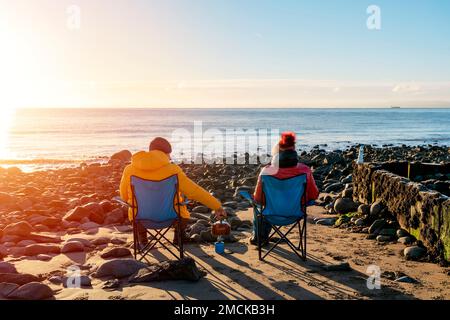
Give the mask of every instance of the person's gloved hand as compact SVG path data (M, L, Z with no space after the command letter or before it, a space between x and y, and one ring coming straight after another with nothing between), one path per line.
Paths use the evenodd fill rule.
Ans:
M222 207L216 210L215 211L215 218L218 220L222 220L226 218L227 216L226 212Z

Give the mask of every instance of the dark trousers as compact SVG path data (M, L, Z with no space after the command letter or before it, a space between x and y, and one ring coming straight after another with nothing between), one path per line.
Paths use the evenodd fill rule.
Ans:
M261 233L261 241L263 242L267 240L270 234L272 228L271 224L266 221L263 218L262 222ZM253 230L255 237L255 239L258 239L258 220L255 214L253 222Z
M148 236L146 228L140 223L138 221L136 225L137 226L137 230L138 240L141 245L146 245L148 242ZM181 218L180 223L179 222L175 223L174 228L174 242L178 243L178 239L177 236L179 225L181 226L181 230L183 238L185 238L186 237L184 233L185 229L187 225L188 219Z

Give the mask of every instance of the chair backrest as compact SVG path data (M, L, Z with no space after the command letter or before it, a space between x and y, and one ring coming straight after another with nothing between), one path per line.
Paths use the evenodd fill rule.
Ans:
M174 201L178 195L178 178L176 174L163 180L157 181L144 179L134 176L131 177L131 185L133 193L134 205L136 208L136 220L147 220L157 222L161 222L176 219L178 216L174 206Z
M265 216L281 217L300 218L305 214L303 205L301 204L306 191L306 184L307 178L305 173L300 175L285 179L281 179L268 175L262 175L262 184L264 203L262 214Z

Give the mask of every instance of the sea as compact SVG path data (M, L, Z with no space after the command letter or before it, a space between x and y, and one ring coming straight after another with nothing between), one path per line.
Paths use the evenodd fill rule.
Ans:
M450 145L450 109L412 109L396 108L374 109L367 108L347 109L189 109L66 109L18 109L8 114L8 119L4 119L0 128L0 166L18 166L28 171L76 165L80 162L92 162L105 160L115 152L126 149L134 152L147 149L151 139L158 136L168 138L173 144L175 157L190 157L203 153L216 156L221 154L228 155L233 153L252 152L268 153L282 131L292 131L296 133L298 150L309 150L317 146L326 150L344 149L354 144L370 144L374 146L421 145Z

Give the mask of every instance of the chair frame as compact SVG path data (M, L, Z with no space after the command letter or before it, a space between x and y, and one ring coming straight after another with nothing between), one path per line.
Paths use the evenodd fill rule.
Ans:
M262 244L261 233L263 223L266 219L263 213L265 206L265 199L263 181L261 181L262 185L263 203L260 210L256 204L257 203L253 203L253 208L256 215L257 227L257 232L258 256L260 261L264 261L264 258L269 254L283 241L285 241L291 249L298 257L304 261L308 260L307 259L307 201L306 195L307 185L306 181L304 184L304 190L301 198L302 200L301 207L304 214L297 221L292 224L288 225L289 229L284 234L281 230L282 226L278 226L271 224L272 229L267 240L267 244L276 234L280 237L263 255L262 250L263 242ZM289 234L295 227L298 227L300 237L298 246L296 246L287 237ZM301 174L291 177L282 179L272 176L270 177L280 180L288 180L305 174Z
M133 215L133 219L132 223L133 229L133 240L134 258L137 260L142 261L158 243L160 244L176 258L180 260L184 258L184 249L181 224L181 218L180 214L182 205L179 200L179 187L178 178L177 176L176 190L175 192L176 206L178 210L175 210L177 217L173 223L168 227L159 229L155 228L147 228L142 225L150 239L146 245L142 248L139 247L138 226L139 221L136 218L138 211L138 207L136 197L136 195L133 184L130 182L132 193L132 204L128 206L132 209ZM178 245L168 239L165 235L177 222L178 224L177 233L178 241ZM158 180L143 179L143 178L135 176L135 177L146 181L161 182L177 175L173 175L164 179ZM169 247L171 244L179 253L179 255L175 254ZM168 246L161 241L166 240L169 244ZM138 254L141 257L138 259Z

